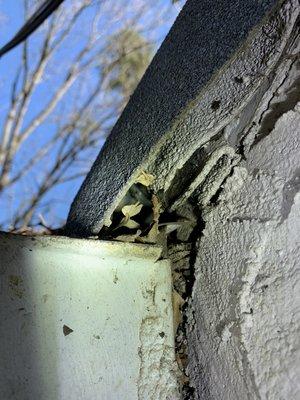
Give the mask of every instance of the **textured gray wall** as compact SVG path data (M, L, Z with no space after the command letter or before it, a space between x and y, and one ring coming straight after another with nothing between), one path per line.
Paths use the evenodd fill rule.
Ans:
M204 88L244 42L253 28L260 23L267 12L278 2L274 0L229 0L214 1L208 0L188 0L123 113L105 144L75 199L71 207L67 224L67 232L72 235L86 236L98 233L103 224L108 222L114 208L124 195L137 173L153 158L183 114L201 94ZM176 147L177 135L176 131L171 134Z
M188 336L189 360L188 372L191 386L195 388L195 399L208 400L288 400L300 398L300 245L300 69L295 57L300 49L300 43L298 34L298 49L289 52L278 67L273 85L265 94L253 118L254 125L245 129L247 144L243 160L232 170L232 175L223 182L218 202L203 208L204 232L198 243L198 251L195 263L195 284L188 314L190 323ZM255 140L255 134L263 129L266 124L272 129L260 141Z

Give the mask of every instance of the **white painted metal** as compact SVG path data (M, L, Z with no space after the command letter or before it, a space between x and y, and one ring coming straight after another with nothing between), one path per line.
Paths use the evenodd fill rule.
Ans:
M75 400L79 399L94 400L174 399L176 395L176 385L173 369L174 356L170 266L166 260L158 261L161 252L159 247L53 237L27 237L16 235L0 234L0 400Z

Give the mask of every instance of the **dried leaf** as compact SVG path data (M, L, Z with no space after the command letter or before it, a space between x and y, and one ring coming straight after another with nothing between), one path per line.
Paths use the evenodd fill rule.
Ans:
M119 227L126 227L130 229L136 229L140 227L139 223L127 217L124 217L121 221L119 225Z
M122 210L121 210L124 216L130 218L140 213L141 209L142 209L143 205L138 202L134 204L130 204L123 207Z
M144 243L150 243L152 244L157 243L159 232L158 225L160 213L161 211L161 204L158 197L154 194L152 197L152 202L153 220L153 224L148 234L142 237L137 238L137 241Z
M151 174L146 173L145 171L141 171L141 173L138 178L137 177L136 183L140 183L145 186L147 187L153 184L155 180L155 177Z
M124 216L124 217L119 224L115 229L117 229L121 227L126 227L130 229L136 229L140 227L139 223L131 219L131 217L135 216L140 213L141 209L142 209L143 205L137 202L137 203L124 206L121 210Z

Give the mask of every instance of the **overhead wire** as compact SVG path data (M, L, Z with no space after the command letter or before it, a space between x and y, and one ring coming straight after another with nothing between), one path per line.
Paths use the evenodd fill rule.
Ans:
M1 57L27 39L46 19L62 4L64 0L45 0L42 4L25 23L23 26L10 41L1 48L0 49L0 57Z

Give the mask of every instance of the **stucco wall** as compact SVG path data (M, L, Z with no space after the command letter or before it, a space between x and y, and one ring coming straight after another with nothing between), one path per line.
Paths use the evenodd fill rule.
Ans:
M195 263L195 282L189 312L189 329L188 333L190 385L195 388L195 399L216 399L229 400L253 399L288 400L300 398L300 219L300 103L294 105L300 92L299 83L299 36L298 47L293 49L286 58L293 59L293 64L286 68L286 59L276 68L276 77L270 89L266 91L243 138L244 151L242 160L222 184L217 198L205 207L202 216L205 224L205 228L197 244L198 253Z

